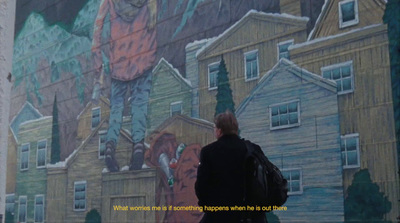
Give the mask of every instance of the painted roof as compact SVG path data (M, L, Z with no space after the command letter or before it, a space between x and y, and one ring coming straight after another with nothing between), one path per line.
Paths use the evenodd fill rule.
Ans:
M318 38L306 41L306 42L296 44L289 46L289 50L300 48L307 46L308 46L322 42L335 39L340 41L344 37L350 35L354 33L360 33L364 31L366 35L370 35L371 32L375 32L377 28L378 29L382 29L384 25L382 24L374 24L372 25L363 27L356 29L351 30L347 32L341 33L338 34L325 37Z
M182 82L189 87L192 88L192 84L191 84L190 80L187 79L182 76L178 70L179 69L174 68L172 64L171 64L163 58L162 57L156 66L155 66L153 70L153 74L157 73L162 67L165 67L170 70L173 75L180 81Z
M317 33L322 27L326 25L329 26L332 24L330 23L325 22L325 20L328 14L331 13L332 5L337 1L335 0L325 0L325 2L321 10L321 12L317 19L314 27L311 31L308 37L308 41L314 39L317 34ZM373 0L375 1L371 1L376 4L377 7L381 7L385 5L388 2L385 0ZM360 1L364 1L366 0L362 0Z
M168 126L174 123L178 120L184 121L185 122L202 126L206 127L210 127L213 128L213 123L203 119L201 119L189 117L185 115L177 114L179 115L175 115L167 119L154 130L153 132L160 132L166 128Z
M207 43L197 52L196 56L200 56L204 53L206 49L211 49L219 45L225 38L229 36L246 23L249 19L264 19L276 22L291 24L295 24L304 25L309 21L309 17L300 17L287 14L283 13L284 14L276 13L270 13L260 12L255 10L251 10L234 24L218 36L207 40Z
M12 120L10 123L10 128L16 141L17 142L18 142L18 138L19 128L22 123L40 118L44 117L43 116L39 111L39 110L34 107L31 103L27 102L25 102L25 103L21 108L17 114Z

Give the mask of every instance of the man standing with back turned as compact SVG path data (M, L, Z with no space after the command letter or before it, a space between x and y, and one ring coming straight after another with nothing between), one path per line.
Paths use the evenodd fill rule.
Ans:
M234 115L231 112L227 111L216 116L214 121L215 127L214 131L217 141L205 146L200 153L200 162L198 170L197 180L195 184L195 188L196 194L199 200L199 205L202 206L205 213L201 223L226 222L233 223L240 222L245 213L242 211L222 211L208 212L206 207L242 207L246 205L243 200L245 193L245 179L246 175L244 167L245 158L247 150L244 141L238 137L238 123ZM266 222L263 214L262 221L256 222Z

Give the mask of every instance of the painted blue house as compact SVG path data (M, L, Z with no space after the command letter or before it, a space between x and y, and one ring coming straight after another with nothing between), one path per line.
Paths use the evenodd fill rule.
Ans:
M289 198L285 205L288 209L284 211L273 211L282 222L343 222L344 218L342 167L341 159L339 118L336 83L304 70L288 60L282 58L270 71L263 76L247 98L239 106L236 113L239 123L241 136L259 144L269 159L279 167L288 181L289 191Z

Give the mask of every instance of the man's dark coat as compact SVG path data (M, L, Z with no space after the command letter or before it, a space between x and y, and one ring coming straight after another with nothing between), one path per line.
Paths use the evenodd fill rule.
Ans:
M203 148L200 154L200 162L198 170L197 180L195 184L195 188L196 194L199 200L199 205L206 209L206 207L227 207L244 206L243 198L244 196L245 179L244 162L247 149L243 141L236 135L224 135L215 142L208 145ZM205 214L201 222L229 222L231 223L240 222L241 215L244 212L236 211L229 211L207 212L205 209Z

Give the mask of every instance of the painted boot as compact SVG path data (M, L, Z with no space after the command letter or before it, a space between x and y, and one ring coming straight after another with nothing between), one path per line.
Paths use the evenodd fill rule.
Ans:
M119 167L117 162L115 158L115 143L112 141L110 141L106 143L105 160L105 162L107 167L110 172L117 172L119 171Z
M145 149L143 141L141 141L139 142L134 144L130 162L129 169L130 170L138 170L142 169L142 166L144 162L144 151Z

